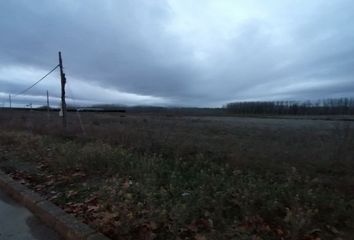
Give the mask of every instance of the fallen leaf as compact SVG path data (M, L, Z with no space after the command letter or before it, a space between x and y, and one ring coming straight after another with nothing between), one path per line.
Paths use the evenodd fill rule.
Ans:
M194 240L207 240L205 236L200 234L196 234L194 238L196 239Z

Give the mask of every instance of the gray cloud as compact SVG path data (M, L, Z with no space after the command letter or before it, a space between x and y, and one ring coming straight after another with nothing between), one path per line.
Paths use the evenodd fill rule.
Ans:
M1 20L0 63L3 68L14 67L25 70L31 68L41 73L57 64L57 50L63 51L65 68L69 82L73 80L72 90L78 98L101 102L108 101L132 104L147 103L151 104L216 106L228 101L247 99L321 98L353 95L354 34L351 21L354 16L354 3L348 0L330 2L322 0L309 1L281 1L238 3L230 0L218 1L196 1L192 3L185 1L166 0L148 1L115 1L111 0L95 1L49 1L40 0L35 3L23 0L1 1L0 6ZM25 80L19 71L17 76L3 70L0 79L1 93L16 92L31 83L28 76ZM40 95L48 88L56 95L56 84L52 83L30 91L30 95ZM84 93L80 87L79 83L91 84ZM105 89L111 91L108 95Z

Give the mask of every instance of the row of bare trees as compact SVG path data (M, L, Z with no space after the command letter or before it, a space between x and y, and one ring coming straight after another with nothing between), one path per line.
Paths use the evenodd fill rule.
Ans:
M280 114L303 115L313 115L340 114L346 115L350 114L354 114L354 98L339 98L335 99L327 99L312 101L265 101L243 102L237 102L229 103L224 107L230 112L240 114Z

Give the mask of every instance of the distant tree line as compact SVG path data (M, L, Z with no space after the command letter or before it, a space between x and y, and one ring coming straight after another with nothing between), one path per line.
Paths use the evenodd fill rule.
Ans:
M312 101L262 101L240 102L227 103L225 107L228 112L240 114L273 114L308 115L312 115L341 114L346 115L350 114L354 114L354 98L340 98L336 99L328 99Z

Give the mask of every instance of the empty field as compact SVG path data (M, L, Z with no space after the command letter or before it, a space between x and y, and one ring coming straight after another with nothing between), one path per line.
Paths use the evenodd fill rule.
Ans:
M68 129L64 131L55 112L50 113L30 111L1 111L0 116L0 164L1 168L27 185L40 192L52 201L114 239L333 239L351 239L354 229L354 121L313 120L316 116L293 119L237 117L233 116L194 116L181 113L175 114L151 113L69 113Z

